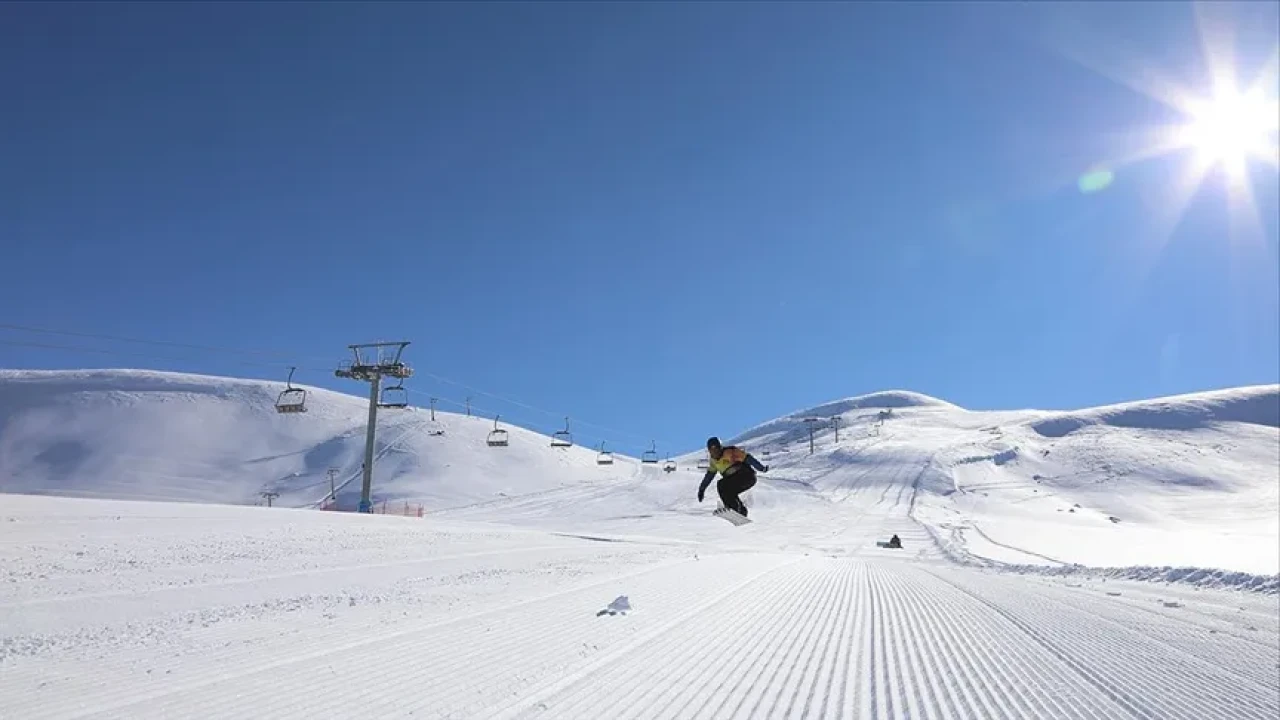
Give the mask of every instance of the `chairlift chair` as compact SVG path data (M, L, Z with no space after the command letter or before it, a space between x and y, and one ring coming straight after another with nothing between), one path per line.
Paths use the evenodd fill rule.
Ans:
M696 466L698 470L705 470L709 469L709 459L703 458L698 461Z
M495 416L494 425L494 429L489 433L486 441L488 446L493 447L505 447L509 445L507 430L498 428L498 421L500 416Z
M568 447L573 446L572 437L569 431L569 418L566 416L566 426L565 430L556 432L552 435L551 442L551 447Z
M407 391L403 386L403 380L399 380L396 385L385 387L381 390L378 406L383 408L402 409L408 407L408 396Z
M612 452L604 450L605 444L602 440L597 457L597 465L611 465L614 463Z
M658 463L658 455L656 452L656 442L651 442L651 449L644 452L641 459L642 463L647 464L654 464Z
M664 461L663 471L667 473L674 472L677 468L676 463L669 457Z
M279 414L306 412L305 401L307 392L301 388L294 388L291 384L291 379L297 367L291 367L287 382L287 388L279 394L275 406Z

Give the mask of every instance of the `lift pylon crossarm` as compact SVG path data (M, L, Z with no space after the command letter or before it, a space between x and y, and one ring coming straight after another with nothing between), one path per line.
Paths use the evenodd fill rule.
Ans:
M371 381L379 377L388 377L402 380L412 376L413 372L412 368L400 360L403 350L410 342L394 342L349 346L354 356L354 361L342 364L334 373L339 377L367 381ZM360 352L366 349L377 349L378 353L371 358ZM381 352L382 348L396 348L389 358Z
M292 366L286 383L286 389L279 394L275 406L279 413L297 413L306 412L305 402L306 398L306 391L301 388L294 388L290 382L297 368Z

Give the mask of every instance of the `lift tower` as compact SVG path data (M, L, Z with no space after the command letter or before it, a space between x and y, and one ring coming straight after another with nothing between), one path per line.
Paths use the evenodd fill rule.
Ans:
M412 375L412 369L401 360L401 356L409 341L349 345L354 355L354 361L342 364L335 372L336 377L369 382L371 386L361 497L357 510L362 513L372 513L371 486L373 469L377 412L379 405L382 380L385 376L402 381Z

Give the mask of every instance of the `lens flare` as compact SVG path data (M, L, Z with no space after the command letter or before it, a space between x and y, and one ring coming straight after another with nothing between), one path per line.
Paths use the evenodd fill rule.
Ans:
M1085 194L1089 194L1102 191L1111 185L1114 179L1114 175L1111 171L1104 169L1098 169L1089 172L1081 176L1078 181L1078 187L1081 192Z

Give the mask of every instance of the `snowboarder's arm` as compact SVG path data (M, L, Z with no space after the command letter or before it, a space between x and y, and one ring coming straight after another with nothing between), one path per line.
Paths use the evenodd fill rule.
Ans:
M714 478L716 474L716 470L708 470L704 475L704 477L698 489L698 499L700 503L703 500L705 491L706 489Z
M747 463L756 470L762 472L767 472L768 468L760 463L754 456L749 453L747 453L745 458Z

